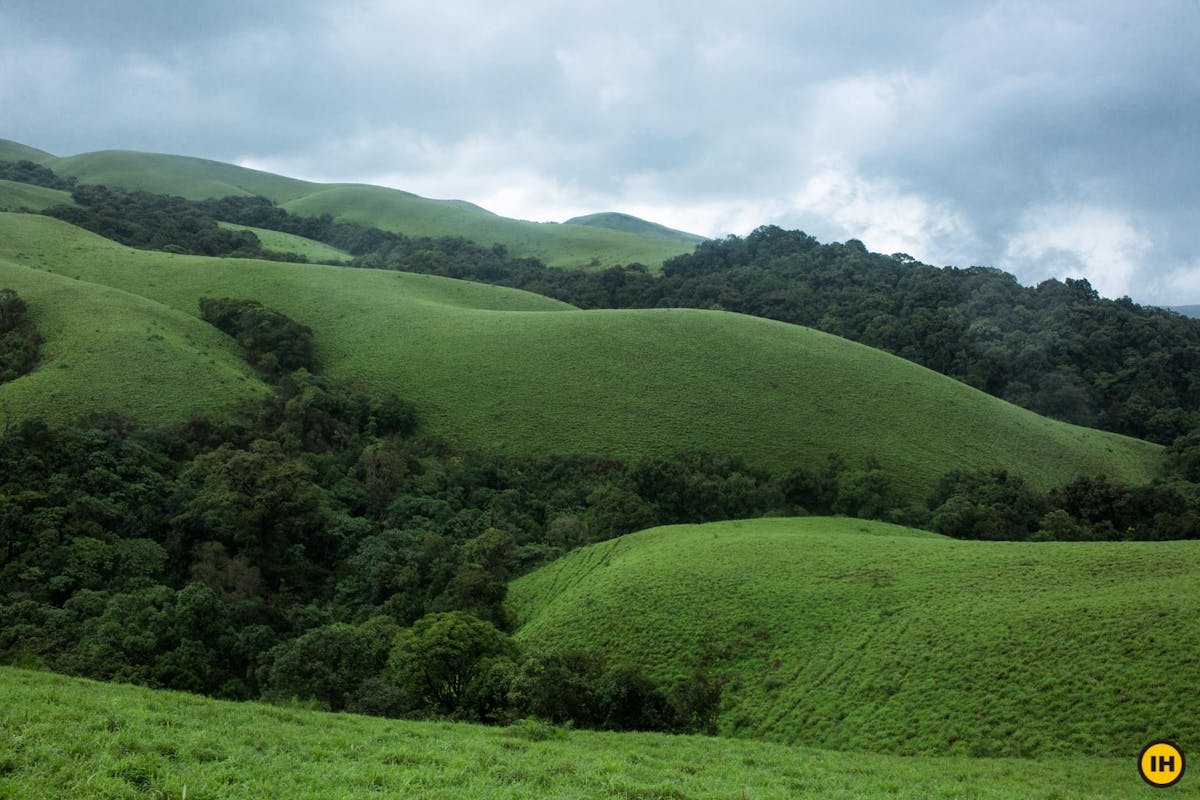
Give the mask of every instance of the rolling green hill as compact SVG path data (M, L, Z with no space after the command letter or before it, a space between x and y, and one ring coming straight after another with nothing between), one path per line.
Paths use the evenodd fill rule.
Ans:
M121 290L13 264L0 256L0 287L15 289L28 304L30 316L44 338L41 366L28 375L0 386L0 407L6 419L33 413L59 420L111 409L146 423L179 422L198 412L213 411L265 396L269 391L244 362L234 341L193 316Z
M917 758L829 752L767 743L686 736L554 730L525 723L508 729L449 723L405 722L205 699L190 695L87 681L3 667L0 671L0 726L6 735L0 755L0 796L37 800L66 797L138 798L143 797L242 800L276 797L330 800L407 797L462 800L594 798L709 800L818 797L832 800L958 798L1013 800L1044 798L1107 800L1149 793L1132 768L1135 753L1119 759L1066 758L1038 761L1009 759ZM1198 797L1197 783L1190 774L1170 792L1173 797Z
M412 236L460 236L489 247L499 242L513 255L538 258L553 266L594 268L639 262L655 269L668 257L690 251L693 241L587 225L530 222L502 217L462 200L433 200L399 190L361 184L318 184L220 162L190 157L116 150L95 152L60 158L13 142L0 140L0 160L32 160L81 182L183 196L192 199L239 195L261 195L271 198L291 212L302 215L330 214L336 218L356 221Z
M670 228L629 215L617 212L602 212L567 219L564 224L582 225L628 232L650 237L691 244L696 244L705 240L705 237Z
M602 454L629 458L699 449L743 456L753 464L774 467L812 463L835 451L856 462L873 455L910 490L923 496L940 476L953 468L995 466L1019 472L1043 488L1083 473L1101 472L1133 483L1150 479L1161 450L1144 442L1048 420L882 352L804 328L730 313L689 310L581 311L538 295L429 276L382 271L185 256L128 249L49 217L0 214L0 259L136 294L176 311L196 315L200 296L231 296L258 300L313 328L321 368L333 379L400 393L416 402L428 429L496 452L522 454ZM80 399L48 407L27 393L21 409L51 414L88 405ZM16 392L21 381L0 390L0 399ZM108 357L125 360L126 354L114 348Z
M5 139L0 139L0 160L11 161L20 161L25 160L37 163L46 163L56 159L53 155L45 151Z
M264 249L280 252L290 252L305 256L313 263L332 263L348 261L353 258L349 253L317 241L300 236L283 232L224 222L219 222L220 227L232 230L244 230L252 232L258 237Z
M185 256L129 249L54 219L30 215L0 214L0 259L136 294L181 313L195 315L203 295L257 299L315 329L318 360L332 379L400 393L416 402L430 430L497 452L526 454L581 453L633 458L699 448L742 456L752 463L772 467L814 462L835 451L854 461L874 456L911 491L925 494L942 474L956 467L996 466L1018 472L1044 488L1083 473L1100 472L1135 483L1151 478L1160 448L1140 441L1045 419L891 355L805 328L730 313L689 310L579 311L553 300L523 292L429 276L382 271ZM50 414L87 404L77 401L46 408L32 399L21 408Z
M0 211L16 211L20 210L41 211L49 207L60 204L75 205L70 193L64 191L23 183L0 179Z
M721 717L722 733L822 747L908 754L1020 755L1071 754L1131 756L1156 737L1200 744L1200 560L1200 543L1192 541L1143 543L991 543L955 540L893 526L842 518L758 520L656 528L584 548L512 583L508 600L519 616L518 639L525 644L559 648L586 647L637 663L657 675L684 675L704 660L730 677Z

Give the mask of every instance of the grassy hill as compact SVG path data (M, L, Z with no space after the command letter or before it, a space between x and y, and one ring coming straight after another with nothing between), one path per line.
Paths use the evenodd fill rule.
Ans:
M147 424L183 421L194 413L214 411L267 395L268 390L246 365L233 341L193 316L118 289L13 264L0 256L0 287L15 289L29 306L29 314L44 338L41 366L29 375L0 386L0 410L6 418L38 413L51 419L73 418L94 411L114 410Z
M830 752L758 742L645 734L552 731L529 724L506 729L461 724L406 722L210 700L183 694L99 683L0 667L0 727L5 733L5 747L0 753L0 796L39 800L64 797L138 798L143 797L244 800L272 797L327 799L411 797L457 799L597 798L707 800L819 797L831 800L957 798L1028 800L1032 798L1122 798L1149 792L1132 769L1135 753L1121 759L1067 758L1039 761L1003 759L915 758ZM1173 797L1197 797L1199 783L1188 774L1172 791Z
M219 222L220 227L232 230L244 230L252 232L257 236L265 249L280 252L290 252L305 256L313 263L334 263L352 260L352 256L346 252L320 242L296 235L277 231L230 223Z
M1019 472L1045 487L1082 472L1102 472L1133 483L1150 479L1161 450L1144 442L1048 420L885 353L804 328L730 313L689 310L580 311L538 295L435 277L383 271L184 256L128 249L54 219L30 215L0 214L0 259L136 294L175 311L196 315L200 296L255 298L313 328L321 368L333 379L400 393L416 402L428 429L496 452L526 454L579 453L634 458L695 448L740 455L753 463L773 467L813 462L835 451L856 462L873 455L910 490L923 495L943 473L956 467L996 466ZM51 406L31 400L20 408L53 414L88 404L81 398ZM21 381L0 389L0 400L15 392ZM129 360L118 346L107 354L113 360ZM202 373L194 373L180 391L196 385Z
M0 211L16 211L21 210L40 211L51 206L62 204L75 205L70 193L29 184L0 179Z
M1131 757L1156 737L1200 745L1200 559L1200 543L992 543L954 540L898 527L843 518L759 520L657 528L584 548L512 583L508 597L521 622L516 636L522 643L558 648L587 647L632 661L659 675L685 675L705 658L730 678L721 716L722 733L798 744L902 754L1022 755L1077 754Z
M356 184L318 184L220 162L190 157L116 150L95 152L60 158L16 143L0 140L0 160L33 160L84 183L101 184L197 199L235 195L262 195L271 198L293 213L304 215L330 214L336 218L356 221L413 236L460 236L487 246L500 242L514 255L539 258L553 266L594 268L638 262L656 269L667 257L690 251L693 241L587 225L530 222L502 217L462 200L436 200L389 188Z
M629 215L617 212L602 212L576 217L566 220L565 224L582 225L621 231L694 245L705 240L705 237L670 228Z

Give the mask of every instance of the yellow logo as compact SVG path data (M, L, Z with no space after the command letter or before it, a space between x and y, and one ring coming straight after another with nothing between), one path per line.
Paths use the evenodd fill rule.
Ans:
M1152 786L1162 788L1174 785L1182 778L1185 768L1185 760L1183 752L1173 743L1165 741L1156 741L1143 749L1139 757L1138 766L1141 777Z

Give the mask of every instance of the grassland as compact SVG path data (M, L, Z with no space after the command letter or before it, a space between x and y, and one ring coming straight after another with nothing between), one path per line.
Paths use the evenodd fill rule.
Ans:
M954 540L898 527L849 519L808 518L759 520L656 528L577 551L511 584L508 600L520 619L517 638L527 645L591 648L665 677L686 675L704 660L729 679L721 715L721 733L836 749L926 755L1044 756L1065 754L1132 757L1154 738L1172 739L1186 750L1200 745L1200 543L996 543Z
M120 290L9 263L0 256L0 287L15 289L28 304L30 317L45 339L41 352L42 364L34 373L0 386L0 412L5 420L36 413L51 419L73 418L92 412L114 410L147 424L184 421L194 413L214 412L268 394L268 390L245 364L234 342L195 317Z
M856 462L872 455L901 480L901 488L923 494L950 468L995 466L1021 472L1043 488L1089 471L1135 482L1150 479L1161 450L1145 442L1050 421L885 353L808 329L730 313L687 310L581 311L538 295L434 277L372 270L183 256L125 248L54 219L30 215L0 214L0 259L135 294L182 313L196 315L200 296L255 298L313 328L322 370L335 380L398 393L415 401L429 430L496 452L519 454L581 453L633 458L699 448L737 455L768 468L814 462L835 451ZM91 400L64 398L62 408L88 406ZM202 373L194 373L180 392L191 391ZM107 357L128 360L117 345Z
M75 204L69 192L0 179L0 211L17 211L21 210L40 211L52 206L62 204L71 205Z
M335 263L350 261L352 256L348 253L320 242L293 234L247 226L221 222L220 227L232 230L244 230L252 232L257 236L265 249L280 252L290 252L305 256L311 263Z
M446 723L403 722L204 699L189 695L99 683L0 667L0 727L5 745L0 751L0 796L36 800L67 797L255 800L263 798L346 800L350 798L511 799L727 800L731 798L899 799L972 798L979 800L1098 800L1149 795L1133 768L1134 759L1060 758L1041 761L1007 759L913 758L824 751L757 742L645 734L551 731L531 724L506 729ZM1189 775L1171 791L1173 797L1197 797L1199 783Z
M128 151L102 151L61 158L12 142L0 140L0 159L32 160L85 183L107 185L199 199L232 195L261 195L271 198L293 213L312 216L328 213L337 218L355 221L414 236L461 236L489 247L500 242L514 255L539 258L551 266L594 268L638 262L656 269L664 259L690 250L695 241L607 227L523 221L499 216L465 201L436 200L389 188L357 184L319 184L205 159Z

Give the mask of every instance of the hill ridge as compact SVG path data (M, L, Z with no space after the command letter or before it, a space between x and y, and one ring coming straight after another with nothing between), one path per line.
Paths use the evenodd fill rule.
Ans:
M595 268L640 263L656 269L665 259L691 250L687 242L598 227L535 222L504 217L465 200L427 198L402 190L362 183L316 183L206 158L115 149L59 157L13 142L0 145L0 158L18 160L28 157L83 183L202 199L237 194L266 196L292 212L312 216L327 214L411 236L461 236L487 247L502 243L512 255L537 258L552 266Z

